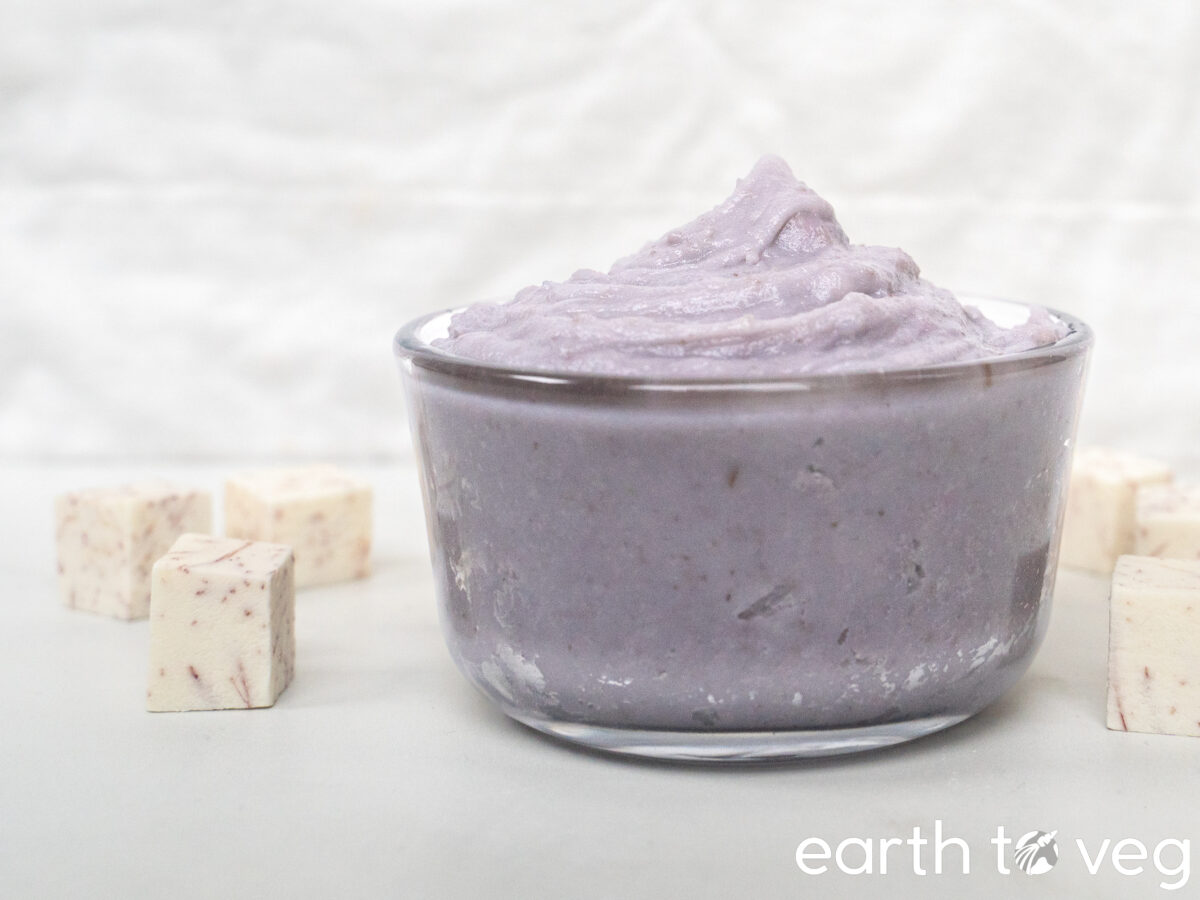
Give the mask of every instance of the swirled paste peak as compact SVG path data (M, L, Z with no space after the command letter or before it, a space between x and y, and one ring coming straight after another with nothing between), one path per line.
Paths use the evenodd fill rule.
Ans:
M475 304L452 317L447 337L434 342L443 349L474 360L537 370L651 377L766 377L895 369L993 357L1051 343L1066 335L1066 325L1039 309L1024 324L1004 329L945 290L921 278L916 263L900 249L850 244L828 203L795 177L781 158L763 157L723 203L617 262L606 273L581 269L564 282L548 282L523 289L510 302Z

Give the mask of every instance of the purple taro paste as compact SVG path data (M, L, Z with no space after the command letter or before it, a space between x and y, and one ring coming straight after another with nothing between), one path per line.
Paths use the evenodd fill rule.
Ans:
M463 673L507 712L526 721L654 731L759 732L866 727L968 716L1006 691L1026 668L1047 624L1067 468L1088 341L1077 335L1037 354L1013 355L1064 338L1069 328L1058 318L1036 310L1024 325L1006 330L919 277L914 262L898 250L850 246L826 203L794 179L780 159L763 159L724 204L611 268L527 289L509 304L475 306L455 316L440 350L503 366L584 373L579 379L517 379L401 346L413 430L420 456L433 559L446 642ZM593 375L724 379L725 387L649 390ZM749 378L814 374L806 384L750 387ZM915 376L896 369L991 358Z
M613 265L608 274L583 269L568 280L524 288L510 303L474 305L452 319L448 337L434 343L463 357L520 368L648 377L750 377L894 369L1002 355L1051 343L1067 333L1064 326L1040 309L1027 322L1010 330L999 327L973 308L962 306L951 293L920 278L917 264L900 249L850 244L827 202L794 177L784 161L769 155L761 160L724 203Z

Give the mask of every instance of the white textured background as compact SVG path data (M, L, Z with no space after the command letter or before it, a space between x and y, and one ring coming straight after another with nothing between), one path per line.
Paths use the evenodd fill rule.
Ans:
M776 151L835 206L852 240L904 246L934 281L956 288L1046 302L1080 314L1099 332L1082 436L1160 454L1195 468L1200 462L1200 5L1190 0L1014 0L983 2L514 2L358 0L336 3L2 0L0 17L0 456L11 459L270 456L388 457L408 452L389 339L398 325L426 310L514 292L524 284L607 263L720 200L762 151Z

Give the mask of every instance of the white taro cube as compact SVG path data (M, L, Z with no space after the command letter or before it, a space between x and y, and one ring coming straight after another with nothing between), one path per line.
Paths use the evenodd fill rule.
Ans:
M1173 477L1170 467L1158 461L1102 448L1091 447L1078 450L1073 459L1060 555L1060 565L1106 574L1111 573L1118 557L1135 551L1135 503L1138 490L1145 485L1169 482Z
M243 473L227 480L225 487L226 535L286 544L293 548L296 561L296 583L298 587L342 581L364 577L369 574L372 531L372 494L369 484L333 466L313 466L267 469Z
M183 535L154 566L150 627L150 657L147 707L151 712L269 707L292 680L295 660L293 555L289 546L194 534Z
M1200 561L1130 556L1121 556L1112 577L1110 623L1108 701L1107 725L1112 730L1200 736Z
M150 607L151 567L183 532L210 532L213 502L210 493L157 482L148 482L119 487L82 490L58 496L55 501L57 567L60 597L67 607L127 619L146 618Z
M1200 484L1167 484L1145 487L1139 490L1137 498L1136 533L1136 551L1138 555L1186 559L1200 559Z

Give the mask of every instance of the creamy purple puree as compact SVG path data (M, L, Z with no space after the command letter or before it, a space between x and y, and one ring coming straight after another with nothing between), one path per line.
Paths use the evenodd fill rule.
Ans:
M468 358L516 367L632 376L683 377L746 377L895 369L1003 355L1054 342L1067 332L1063 324L1037 309L1026 323L1006 330L920 276L916 263L900 249L850 244L828 203L794 177L783 159L766 155L721 205L614 264L607 274L583 269L566 281L527 287L508 303L475 305L452 318L448 337L435 345Z
M763 159L724 204L612 267L522 291L511 303L470 307L432 349L420 324L398 337L415 444L418 448L444 636L458 666L477 687L516 719L586 744L684 756L800 754L869 747L925 733L970 715L1003 693L1027 667L1047 623L1066 473L1089 337L1085 327L1036 310L1025 324L1005 330L920 277L902 251L849 245L828 204L794 180L780 159ZM685 379L668 386L601 378L532 379L461 361L461 357L535 369ZM743 384L742 377L854 371L859 376ZM911 373L909 367L977 359L986 361ZM687 387L690 376L719 378L718 385ZM1009 304L1005 321L1021 321L1027 308Z

